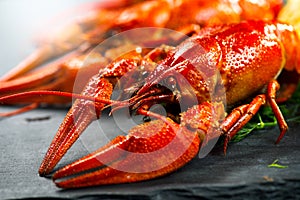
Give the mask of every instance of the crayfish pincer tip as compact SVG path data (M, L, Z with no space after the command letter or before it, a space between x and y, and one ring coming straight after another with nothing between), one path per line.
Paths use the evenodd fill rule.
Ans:
M94 117L90 114L89 114L87 109L76 109L72 108L69 112L63 123L62 123L47 152L41 164L39 171L40 176L44 176L50 174L54 168L61 159L65 154L71 147L73 143L75 143L78 138L88 125L93 121Z
M52 178L52 175L49 173L40 173L39 171L38 175L41 177L47 178L50 179Z
M40 167L39 171L38 172L39 176L41 177L50 178L51 177L50 173L51 175L51 171L47 170L47 169L43 163Z
M46 173L45 168L43 164L45 162L43 162L40 167L38 171L39 176L42 177L46 177L48 173Z

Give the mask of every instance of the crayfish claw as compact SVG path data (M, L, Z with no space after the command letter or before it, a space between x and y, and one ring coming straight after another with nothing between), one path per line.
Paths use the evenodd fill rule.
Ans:
M101 148L95 152L59 170L53 176L54 181L58 187L65 188L72 188L93 186L97 185L112 184L135 182L155 178L169 173L181 167L191 160L197 153L199 148L200 140L197 134L191 134L191 132L168 119L169 123L159 120L151 121L137 126L131 129L129 135L125 136L119 136L113 140L107 145Z
M94 101L100 101L98 102L94 102L89 100L81 99L77 99L68 113L60 127L49 148L44 158L39 170L39 175L44 176L50 173L68 150L76 141L82 133L89 125L91 123L99 117L102 109L107 103L105 100L109 101L110 96L112 92L112 86L106 79L102 79L98 80L96 76L94 79L97 84L104 86L100 89L96 91L102 95L103 99L94 99ZM83 92L81 96L87 96L86 99L90 96L96 96L97 94L94 95L90 94L91 87L87 89L87 90Z

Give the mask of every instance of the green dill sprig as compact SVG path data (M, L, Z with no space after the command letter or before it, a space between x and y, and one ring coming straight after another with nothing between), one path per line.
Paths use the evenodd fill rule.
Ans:
M277 163L278 161L278 159L276 159L273 163L268 165L269 168L275 167L273 168L279 168L283 169L289 167L287 166L281 165Z
M248 135L255 130L258 130L263 129L267 127L273 127L277 125L277 121L274 115L272 109L268 106L266 106L261 108L257 115L252 118L235 136L232 140L234 142L238 142L245 138ZM300 85L297 90L294 94L293 97L283 104L279 106L281 111L285 118L288 123L300 123Z
M267 127L272 127L277 125L277 121L275 117L276 116L272 116L272 121L264 122L262 118L262 113L258 113L255 117L255 119L253 119L244 126L235 136L231 141L234 142L238 142L245 138L248 134L249 135L252 131L257 130L263 129Z

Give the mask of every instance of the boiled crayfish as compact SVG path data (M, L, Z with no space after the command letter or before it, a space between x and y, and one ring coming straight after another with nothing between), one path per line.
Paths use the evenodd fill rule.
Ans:
M42 176L49 174L67 151L89 124L100 117L102 111L108 107L113 107L112 112L127 106L132 113L151 117L155 119L132 128L127 136L118 136L105 146L81 159L59 170L53 175L56 185L63 188L72 188L98 185L123 183L140 181L158 177L172 172L184 165L197 155L199 149L205 147L208 143L221 135L225 135L225 141L224 150L226 151L228 141L252 118L262 105L269 103L277 119L281 132L276 142L278 143L287 131L287 125L276 103L276 92L284 99L291 95L299 78L300 70L299 50L298 46L299 42L298 36L293 26L277 22L255 21L245 21L240 23L212 26L202 29L195 35L183 42L174 49L170 47L163 47L152 51L144 56L138 52L132 52L114 61L92 77L80 95L59 92L41 91L23 93L0 98L0 102L15 101L37 95L46 97L52 95L77 98L58 131L40 167L39 172ZM129 96L124 94L125 100L110 100L117 79L128 73L138 78L123 86L124 92L129 91ZM242 101L252 99L248 104L240 105L228 115L223 114L225 109L223 91L226 95L225 101L229 105L235 105ZM167 116L162 116L150 110L154 104L160 104L165 107ZM297 75L293 81L284 81L282 75L292 73ZM184 108L174 109L182 102L188 102L194 105ZM280 91L277 79L288 89ZM210 98L211 90L217 94L217 98Z
M94 8L66 27L43 42L37 50L15 68L0 78L1 83L0 90L0 96L35 90L51 90L80 93L89 78L112 61L111 57L107 55L113 51L118 52L117 46L107 47L108 51L94 53L93 58L93 62L85 62L87 54L91 59L90 51L96 45L114 34L134 28L145 27L161 27L179 31L186 34L196 31L199 27L214 24L238 22L247 19L275 19L280 9L283 4L282 0L270 0L257 3L250 0L231 1L225 0L174 1L161 0L157 1L120 1L108 8L96 3ZM55 97L48 98L27 100L15 102L10 102L10 104L31 104L19 110L1 115L4 116L14 115L37 107L41 103L50 105L65 104L70 103L70 99ZM87 78L82 81L81 88L78 83L75 92L73 87L78 71ZM50 58L59 56L67 52L70 52L59 59L44 66L40 69L36 70L37 67ZM124 39L123 43L128 43L132 41L130 39ZM178 45L180 41L178 41L172 45Z
M185 41L173 50L167 50L167 54L148 75L145 80L139 78L135 91L128 101L114 101L110 99L114 84L113 79L129 72L141 73L141 65L151 65L153 61L139 55L114 61L98 74L92 77L89 82L68 113L52 143L40 168L39 173L43 175L49 174L62 157L79 136L90 123L100 117L101 111L109 105L113 105L119 108L127 105L137 114L158 118L132 128L127 136L119 136L97 151L57 171L53 177L58 187L66 188L140 181L164 175L173 171L184 165L196 155L200 148L212 139L225 133L225 150L229 140L246 124L262 105L269 103L278 121L281 132L276 142L280 141L287 129L285 121L276 103L276 93L279 89L279 85L276 79L282 70L300 72L299 63L298 37L292 26L280 23L275 23L260 21L248 21L236 24L222 25L202 29L198 34ZM171 118L158 115L148 110L155 104L175 105L183 99L190 102L194 94L198 104L181 111L180 120L176 123ZM210 89L221 95L223 85L226 93L226 101L228 105L233 105L254 95L265 88L267 92L258 95L248 104L242 105L236 108L222 121L224 110L222 98L211 101L209 95ZM29 92L15 97L23 98L34 94ZM77 175L77 176L59 181L59 178ZM3 103L12 97L0 99ZM220 73L220 77L216 77L216 70ZM180 115L175 111L172 115ZM182 81L183 76L188 82ZM90 173L84 174L85 170Z

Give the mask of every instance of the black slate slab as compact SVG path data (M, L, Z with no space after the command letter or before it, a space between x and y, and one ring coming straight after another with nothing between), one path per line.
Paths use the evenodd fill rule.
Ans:
M299 125L291 125L288 133L279 145L274 145L274 141L278 133L278 129L274 128L255 132L239 143L231 143L226 156L223 155L221 146L217 146L209 155L201 159L197 157L187 165L176 172L161 178L139 183L115 185L72 190L63 190L56 188L50 179L38 177L37 171L42 159L57 128L65 114L66 110L48 109L39 109L34 111L0 121L1 133L1 155L0 192L3 199L38 197L53 197L87 199L98 197L110 199L142 198L149 199L182 198L195 198L202 197L206 199L225 198L277 198L290 197L299 198L300 193L300 161L299 156L300 152ZM92 138L99 137L93 132L100 129L94 124L71 149L62 160L58 167L66 164L88 153L92 148L96 148L96 144L90 144L95 147L88 147L87 141ZM267 167L278 158L278 163L288 167L283 169ZM50 117L50 119L40 121L28 122L27 118ZM102 123L109 125L109 121L103 120Z
M290 130L279 145L273 145L279 133L277 127L254 132L241 142L230 144L227 155L223 155L221 146L217 146L209 155L202 159L197 157L184 167L173 173L164 177L139 183L114 185L73 190L63 190L56 187L50 179L39 177L37 171L44 155L58 127L66 113L68 109L49 108L45 109L41 108L24 114L0 120L0 149L1 153L0 162L0 199L52 198L71 199L184 199L223 199L227 198L240 199L300 199L300 139L299 135L300 129L300 124L290 124ZM2 0L0 4L0 39L1 43L0 50L0 74L2 74L21 60L32 51L33 47L30 40L35 29L43 18L47 19L51 14L65 9L82 1L69 0L62 4L57 0L49 4L47 12L40 10L46 7L43 0L43 6L36 0L29 1L30 5L28 8L28 1ZM99 134L99 125L95 122L59 163L58 168L86 154L104 143ZM118 134L109 120L105 118L101 122L105 130L111 133L111 137ZM284 169L267 167L278 158L278 163L288 167ZM34 5L41 6L36 12L29 12L29 8ZM1 107L0 112L13 109L8 107Z

